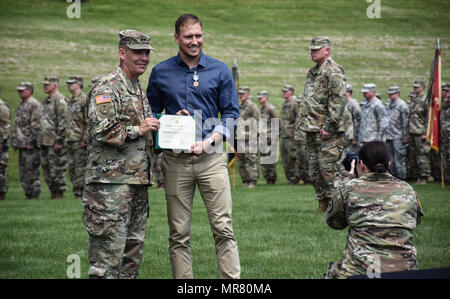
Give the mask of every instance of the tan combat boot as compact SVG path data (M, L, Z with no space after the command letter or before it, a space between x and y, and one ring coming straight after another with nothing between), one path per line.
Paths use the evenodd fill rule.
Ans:
M328 205L328 200L319 200L319 205L318 209L315 212L315 214L322 214L326 212Z

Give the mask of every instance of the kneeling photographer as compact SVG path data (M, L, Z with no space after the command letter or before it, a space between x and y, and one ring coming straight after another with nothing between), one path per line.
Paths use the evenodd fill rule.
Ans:
M420 222L420 218L423 214L418 196L411 186L405 182L394 177L388 173L390 162L390 152L388 147L384 142L374 141L365 144L360 150L358 155L354 153L349 153L343 163L347 170L358 177L347 182L330 202L326 215L326 222L333 229L340 230L349 226L346 248L344 250L342 258L337 262L329 263L325 278L346 278L350 276L368 274L368 270L380 273L418 269L416 251L413 241L413 231Z

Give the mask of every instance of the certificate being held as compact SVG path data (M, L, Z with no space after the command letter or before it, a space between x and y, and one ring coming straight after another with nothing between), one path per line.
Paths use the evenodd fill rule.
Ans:
M195 118L191 116L181 115L173 115L157 114L156 116L160 122L160 127L156 134L156 149L168 149L189 150L195 142L195 129L196 127Z

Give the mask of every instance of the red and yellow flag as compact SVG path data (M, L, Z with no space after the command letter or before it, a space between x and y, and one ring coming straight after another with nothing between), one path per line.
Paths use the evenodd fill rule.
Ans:
M432 74L430 90L431 88L431 96L429 100L428 123L426 140L429 141L431 148L435 150L437 154L439 151L439 114L441 107L441 56L439 44L439 39L438 44L435 54L435 58L432 67L431 76Z

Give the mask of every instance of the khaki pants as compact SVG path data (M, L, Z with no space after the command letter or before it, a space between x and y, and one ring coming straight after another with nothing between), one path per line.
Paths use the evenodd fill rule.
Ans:
M232 211L232 200L225 153L203 154L199 156L184 153L176 154L170 151L164 151L162 165L162 169L164 177L164 186L166 195L168 222L170 231L169 242L169 251L173 274L173 278L193 278L192 260L190 246L190 237L193 200L196 186L197 185L206 208L210 225L215 243L217 260L220 278L240 278L240 264L237 244L232 225L231 215Z

